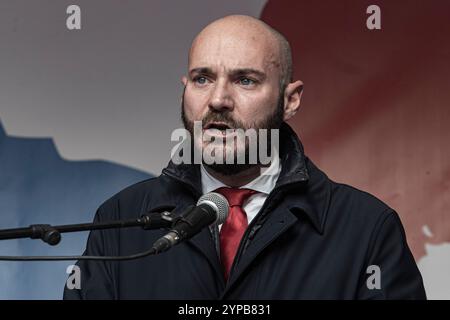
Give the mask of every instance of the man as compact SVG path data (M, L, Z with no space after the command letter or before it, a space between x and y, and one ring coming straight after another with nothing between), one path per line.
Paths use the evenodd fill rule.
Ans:
M305 156L299 139L286 123L299 109L303 82L292 80L292 65L290 48L283 36L259 20L244 16L229 16L211 23L194 39L189 55L189 71L182 80L185 87L182 106L182 118L186 129L194 134L195 121L201 121L204 135L194 137L193 146L198 149L205 149L216 139L235 135L232 129L279 129L279 146L273 146L279 157L273 157L271 163L230 163L175 164L172 160L159 177L141 182L122 191L104 203L96 214L96 221L134 218L161 207L175 207L174 214L195 203L201 195L213 191L221 193L228 199L230 206L229 215L223 225L213 228L205 228L199 234L163 253L137 260L120 262L79 261L81 272L81 289L65 290L66 299L166 299L425 299L425 294L421 277L408 246L399 217L393 210L372 196L348 186L333 182ZM122 230L91 231L85 255L126 255L146 250L167 231ZM225 158L228 152L235 151L234 161L240 155L250 158L250 142L237 140L233 145L218 143L225 147L219 157Z

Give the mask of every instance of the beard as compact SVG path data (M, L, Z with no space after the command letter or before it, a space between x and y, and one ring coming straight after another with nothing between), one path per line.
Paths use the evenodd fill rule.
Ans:
M283 89L279 95L277 105L272 113L259 122L254 122L250 124L246 124L241 121L234 119L229 111L217 111L209 109L206 115L201 120L203 125L212 122L221 122L227 124L232 129L241 129L245 130L250 129L256 129L257 132L260 129L267 129L267 144L268 150L271 150L271 129L279 129L283 121L284 108ZM235 158L232 164L222 163L218 163L208 164L203 161L203 165L220 174L225 176L236 175L257 165L259 165L259 155L257 164L250 164L250 151L248 142L246 137L245 150L245 164L239 164L236 160L237 156L235 151ZM186 117L184 102L184 93L183 91L181 110L181 118L185 129L189 131L191 137L194 137L194 121ZM195 148L195 144L194 139L191 139L191 148ZM257 143L258 149L258 156L259 154L259 143ZM259 134L256 139L260 139Z

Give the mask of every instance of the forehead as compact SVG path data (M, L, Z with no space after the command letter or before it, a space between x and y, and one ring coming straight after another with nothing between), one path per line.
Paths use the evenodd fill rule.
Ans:
M189 57L189 69L207 67L217 71L222 70L242 69L249 68L259 70L269 74L278 72L280 64L277 44L265 34L251 34L243 32L240 35L239 32L219 33L221 32L209 32L199 36L194 42L191 49Z

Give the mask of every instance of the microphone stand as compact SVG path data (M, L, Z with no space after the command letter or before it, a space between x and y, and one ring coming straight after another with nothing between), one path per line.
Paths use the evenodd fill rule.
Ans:
M161 212L154 212L143 215L137 219L120 220L100 222L85 223L77 224L52 226L48 224L36 224L23 228L8 229L0 230L0 240L25 238L40 239L46 243L53 246L58 244L61 240L61 233L85 231L104 229L140 227L146 230L164 228L168 228L173 224L174 219L171 213L172 212L165 211Z

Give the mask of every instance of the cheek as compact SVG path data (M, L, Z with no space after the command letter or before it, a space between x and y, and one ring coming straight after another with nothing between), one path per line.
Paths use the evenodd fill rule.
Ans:
M206 105L206 99L204 95L200 95L187 88L184 95L184 106L185 112L189 119L193 120L200 120L202 117Z
M273 114L274 109L277 105L277 98L272 95L262 95L260 96L255 95L251 96L245 96L241 97L239 104L240 108L239 109L239 117L244 121L248 123L258 122L263 119L265 119L268 115Z

